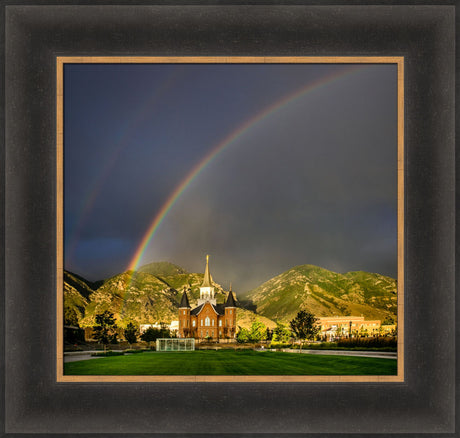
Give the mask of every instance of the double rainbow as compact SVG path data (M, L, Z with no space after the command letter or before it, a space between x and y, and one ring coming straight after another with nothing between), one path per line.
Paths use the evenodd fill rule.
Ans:
M361 65L351 65L324 77L308 84L285 96L271 105L267 107L245 122L211 149L203 158L187 175L177 186L157 213L146 231L129 264L127 270L136 271L144 253L164 219L175 203L184 192L192 181L212 162L215 157L242 136L255 125L289 104L311 92L334 81L363 68Z

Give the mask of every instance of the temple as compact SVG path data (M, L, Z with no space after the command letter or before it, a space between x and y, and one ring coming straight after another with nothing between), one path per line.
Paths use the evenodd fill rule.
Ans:
M203 282L200 288L200 296L197 307L191 309L185 286L179 307L179 337L188 338L192 337L197 339L218 342L222 340L232 341L235 339L236 325L236 304L231 287L224 304L217 304L215 296L215 290L209 268L209 256L207 254L205 272Z

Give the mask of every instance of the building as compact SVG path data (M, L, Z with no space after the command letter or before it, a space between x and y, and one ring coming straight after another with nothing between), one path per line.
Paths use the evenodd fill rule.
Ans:
M162 323L146 324L140 324L139 329L139 330L141 334L145 332L148 328L162 329L164 328L169 329L170 333L174 334L178 331L179 321L175 320L173 320L169 325L167 324Z
M363 316L358 317L356 316L338 316L336 317L322 317L318 318L318 325L320 325L320 335L329 341L339 337L349 337L350 333L352 337L362 336L374 336L379 335L381 326L381 320L365 320Z
M191 309L185 287L179 307L179 337L188 338L197 338L203 340L217 341L224 340L234 340L236 331L236 305L233 293L230 288L225 304L216 304L215 291L209 269L209 257L207 254L205 272L203 282L200 288L200 296L197 307Z

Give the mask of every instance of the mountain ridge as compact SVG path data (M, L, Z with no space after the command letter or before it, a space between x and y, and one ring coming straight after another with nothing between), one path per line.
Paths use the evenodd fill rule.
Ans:
M256 305L258 313L272 319L286 322L293 318L299 309L310 310L316 317L327 316L364 316L368 319L384 319L390 316L395 317L397 308L396 280L379 274L356 271L341 274L313 265L298 265L274 277L246 294L246 298Z
M272 329L276 325L275 321L286 323L295 316L298 311L304 309L311 311L316 316L363 316L367 319L383 319L396 316L397 305L396 280L379 274L356 271L341 274L313 265L298 265L268 280L249 292L242 301L238 301L237 325L248 328L257 318ZM88 282L83 277L64 271L64 300L67 323L78 324L82 327L90 327L95 325L95 315L109 309L114 314L120 327L125 327L128 322L143 323L169 322L178 318L177 312L182 292L186 290L191 306L196 307L204 274L198 273L189 273L179 266L169 262L154 262L143 266L137 271L127 271L113 276L100 282ZM214 282L217 303L224 303L228 293L220 284Z

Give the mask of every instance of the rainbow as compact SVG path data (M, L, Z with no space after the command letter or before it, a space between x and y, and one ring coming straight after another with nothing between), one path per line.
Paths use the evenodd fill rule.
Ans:
M242 124L235 130L221 141L214 147L202 159L187 175L174 190L158 212L146 231L129 264L127 270L136 271L144 253L164 219L175 203L188 186L213 159L227 147L233 143L255 125L282 108L310 92L358 70L362 68L362 66L353 65L308 84L287 95L264 109Z

